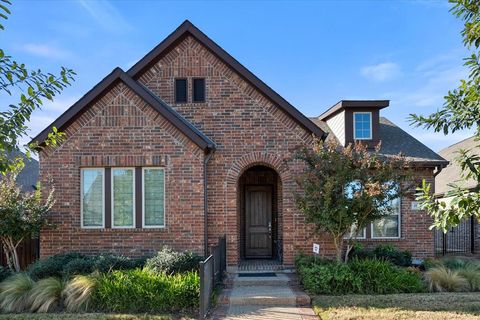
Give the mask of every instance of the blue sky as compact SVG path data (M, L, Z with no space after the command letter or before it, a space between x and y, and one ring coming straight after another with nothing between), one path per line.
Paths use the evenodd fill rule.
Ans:
M436 151L469 136L471 132L462 132L448 137L409 126L407 118L410 113L430 113L443 105L443 96L468 74L462 66L462 58L467 55L460 38L461 23L448 12L450 5L445 1L260 1L206 1L18 1L11 7L13 13L5 24L6 31L0 32L0 41L4 50L31 68L40 68L45 71L57 72L62 65L74 69L78 74L75 83L52 103L47 104L42 111L36 111L31 121L32 136L45 127L113 69L118 66L126 70L175 29L179 24L188 19L281 95L308 116L317 116L340 99L390 99L392 104L381 113Z

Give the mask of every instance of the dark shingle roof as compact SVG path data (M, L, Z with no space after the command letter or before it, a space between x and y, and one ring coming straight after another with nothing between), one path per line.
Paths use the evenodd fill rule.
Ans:
M380 153L386 156L394 156L402 153L409 161L423 165L442 166L446 165L449 163L436 153L409 134L384 117L380 117L379 138L382 141ZM327 124L318 118L311 118L312 121L328 134L326 141L334 141L339 142L338 138L337 138Z
M459 183L462 188L469 189L477 186L477 182L473 179L465 180L461 178L461 169L459 165L455 160L460 150L474 150L477 154L480 153L479 141L475 141L475 137L471 137L452 145L440 151L439 154L451 163L437 175L435 179L435 194L443 194L452 188L448 184L455 183Z
M19 152L13 152L8 155L8 158L11 159L15 158L17 155L21 155L24 159L24 163L25 165L21 172L17 175L17 184L21 187L23 191L33 191L38 181L39 173L39 165L38 161L32 158L28 159L23 153Z

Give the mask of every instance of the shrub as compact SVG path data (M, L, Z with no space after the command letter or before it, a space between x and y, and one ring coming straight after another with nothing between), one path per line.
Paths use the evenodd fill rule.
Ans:
M61 302L62 292L64 288L64 283L60 278L51 277L40 280L34 284L29 294L30 306L30 311L35 312L46 312L51 311L59 306Z
M374 256L380 259L384 259L393 263L398 266L410 266L412 262L412 254L408 251L402 251L398 250L395 246L391 245L378 245L373 251Z
M103 254L93 258L93 269L102 272L108 272L114 270L121 270L134 269L143 266L145 259L139 258L141 259L132 259L124 256L120 256L112 254Z
M11 275L11 273L10 269L6 268L2 266L0 266L0 282L1 282L7 278Z
M62 277L63 273L63 269L70 261L81 258L84 258L84 256L78 253L68 253L64 254L60 254L44 259L38 260L32 264L28 267L27 271L31 277L35 280L51 277Z
M21 312L29 308L30 303L29 296L30 292L34 285L34 281L32 280L30 276L24 273L18 273L11 276L5 280L0 284L0 308L5 312Z
M134 269L136 270L115 271L101 275L98 280L98 284L94 294L95 309L101 310L105 312L173 312L182 309L190 309L198 306L199 294L199 277L197 273L193 272L171 275L153 272L146 269Z
M92 294L95 289L97 285L97 279L101 276L97 273L93 273L95 274L89 276L81 275L77 275L67 283L63 292L64 298L64 304L67 311L72 312L84 311L88 309L91 301Z
M427 283L428 287L430 291L445 292L443 291L451 292L455 292L464 291L468 290L469 286L468 281L463 277L459 275L458 271L448 269L443 266L435 267L430 269L425 272L425 279Z
M451 270L456 270L464 268L470 261L468 259L460 257L446 257L442 259L441 260L441 264L445 267Z
M421 292L425 290L419 273L410 271L396 266L385 260L373 259L362 259L354 258L348 264L331 262L323 260L316 261L306 257L301 256L296 258L296 266L300 279L306 290L313 294L347 294L351 293L364 294L407 293Z
M147 260L145 264L145 269L158 273L166 273L170 274L177 273L181 273L190 271L197 270L199 263L202 259L202 257L194 253L190 252L181 252L175 251L168 247L163 247L155 256Z
M76 275L86 275L91 273L94 271L95 263L94 259L84 257L86 258L80 258L74 259L68 262L64 267L62 271L62 275L66 278L69 278Z
M480 291L480 268L478 264L477 263L467 262L469 263L465 264L464 268L458 270L458 275L464 278L465 278L468 283L470 292L471 291Z

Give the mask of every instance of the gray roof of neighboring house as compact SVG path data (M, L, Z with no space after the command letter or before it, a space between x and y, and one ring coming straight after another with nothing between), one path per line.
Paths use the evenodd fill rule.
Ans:
M448 162L432 150L396 125L384 117L380 117L379 138L381 141L381 154L388 156L394 156L402 153L410 161L418 164L435 166L442 165L446 165ZM327 140L339 142L337 138L327 124L318 118L311 118L321 129L328 133Z
M475 150L478 154L480 151L480 141L475 141L475 137L471 137L452 145L440 151L439 154L451 163L437 175L435 181L435 193L440 195L443 194L452 188L448 184L454 183L458 183L467 190L476 186L476 181L472 179L462 181L461 176L461 169L459 165L455 160L458 156L458 152L461 150Z
M21 187L23 191L31 191L35 190L35 187L38 181L39 175L39 165L38 161L32 158L28 159L23 153L19 152L14 152L8 155L11 160L18 155L23 156L25 165L21 172L17 175L17 184Z

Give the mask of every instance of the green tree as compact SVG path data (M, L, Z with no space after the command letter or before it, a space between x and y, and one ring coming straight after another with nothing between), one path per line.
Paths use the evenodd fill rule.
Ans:
M296 196L296 204L299 210L306 216L306 220L314 225L314 232L318 234L326 232L332 236L336 251L336 260L341 262L344 245L346 241L347 247L344 261L347 261L349 252L356 239L359 230L363 230L371 222L392 213L392 201L401 196L403 189L407 187L407 183L410 173L406 159L400 155L393 157L383 157L379 152L379 144L375 150L369 150L365 144L359 143L351 144L345 147L316 140L313 147L303 147L297 151L296 158L302 161L305 165L304 172L297 180L302 192Z
M49 225L47 217L50 210L54 203L53 192L53 188L50 192L45 201L43 201L40 186L33 192L22 192L15 182L15 174L10 174L4 177L0 185L0 240L7 258L8 265L12 271L20 272L20 264L17 251L18 246L24 240L38 237L40 230L44 227Z
M464 66L470 70L467 80L461 80L460 85L456 89L449 91L445 99L443 107L438 111L427 116L412 114L410 117L413 125L431 129L436 132L442 132L446 135L464 129L475 129L476 141L480 140L480 54L479 50L480 42L480 2L476 0L455 0L451 9L452 13L464 22L464 27L461 33L464 45L471 51L470 56L464 59ZM436 199L432 194L430 184L423 182L417 197L423 208L427 210L434 219L434 227L442 229L445 233L449 227L457 225L463 219L472 216L480 217L480 156L469 150L461 150L456 160L460 166L462 171L461 178L466 179L474 179L477 183L477 187L472 190L468 191L463 188L461 183L451 183L451 190L445 195L453 200L449 203Z
M39 109L45 99L53 101L54 97L62 92L65 87L69 85L74 79L75 71L62 67L59 75L54 75L50 73L44 73L40 70L31 70L26 67L25 64L19 63L0 49L0 94L12 96L18 95L18 102L9 105L0 109L0 174L5 175L12 172L17 172L23 168L24 164L21 154L13 159L8 156L13 153L17 154L21 149L25 149L29 158L31 152L38 149L39 145L21 145L21 139L27 135L28 129L27 125L34 110ZM52 128L52 131L45 142L46 146L55 146L62 139L62 134L56 128ZM7 19L10 13L9 6L12 4L7 0L0 0L0 19ZM0 29L4 31L4 26L0 23Z

